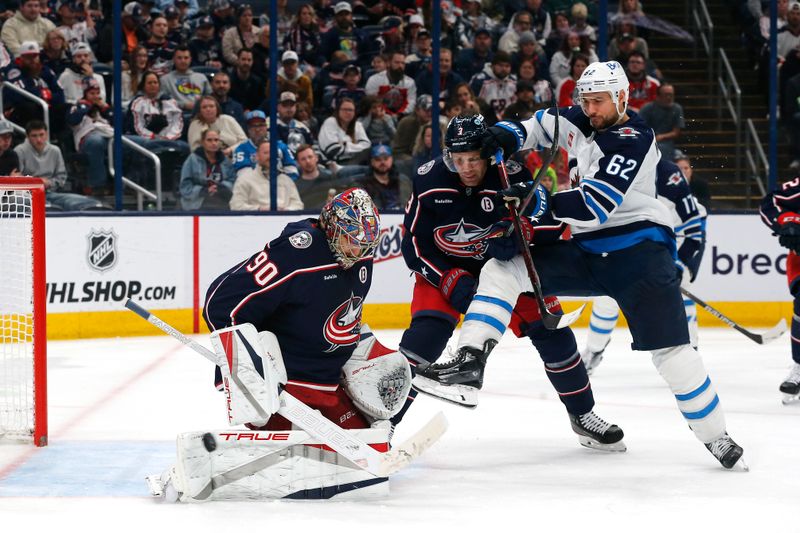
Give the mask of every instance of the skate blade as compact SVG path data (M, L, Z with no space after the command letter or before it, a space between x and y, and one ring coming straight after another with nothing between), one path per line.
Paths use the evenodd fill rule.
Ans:
M750 469L746 462L745 462L743 458L740 458L733 466L732 470L736 470L744 472L749 472Z
M612 452L625 452L627 448L623 440L621 440L615 443L607 444L600 443L599 441L583 435L578 435L579 443L584 447L601 451Z
M423 393L443 401L471 409L474 409L478 404L478 389L472 387L461 385L445 385L420 375L417 375L412 382L414 388Z
M789 405L793 404L800 403L800 394L791 394L783 393L782 404L785 405Z
M154 474L145 477L146 481L151 494L153 497L160 498L164 496L164 492L165 487L160 474Z

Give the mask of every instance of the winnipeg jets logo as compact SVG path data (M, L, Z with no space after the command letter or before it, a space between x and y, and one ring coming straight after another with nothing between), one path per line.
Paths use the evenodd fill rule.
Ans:
M458 223L437 227L434 231L434 240L438 248L450 255L461 257L474 257L481 260L485 251L485 245L484 240L488 234L490 228L482 228L476 225L470 223L466 223L462 218Z
M627 127L623 127L616 130L617 135L622 138L634 138L638 136L639 132L633 128Z
M683 182L683 177L680 173L676 172L671 175L670 176L667 181L667 185L674 185L676 186Z
M340 347L357 343L360 337L360 330L362 310L362 297L351 294L350 298L338 306L328 317L323 328L323 335L330 346L325 352L327 353L332 352Z

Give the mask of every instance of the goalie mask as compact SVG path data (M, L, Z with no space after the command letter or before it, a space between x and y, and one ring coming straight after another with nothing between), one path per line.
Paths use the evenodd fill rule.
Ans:
M445 136L445 147L442 153L443 161L450 172L458 172L451 155L453 153L477 151L481 151L483 134L487 130L483 115L477 114L475 115L460 115L455 117L449 122Z
M627 110L630 83L622 65L616 61L596 62L587 67L576 84L582 109L586 114L586 109L583 103L582 96L587 93L608 92L610 96L618 115L618 121L622 118ZM624 95L624 106L622 112L619 111L619 105L622 101Z
M339 264L345 269L349 268L361 259L372 254L379 241L380 234L379 215L371 198L365 190L358 188L351 188L337 195L323 207L320 217L320 222L328 241L329 246Z

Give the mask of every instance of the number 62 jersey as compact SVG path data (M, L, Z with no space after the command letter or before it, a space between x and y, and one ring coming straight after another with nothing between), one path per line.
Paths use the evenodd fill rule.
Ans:
M267 244L265 248L221 275L211 284L207 292L203 316L211 331L237 324L252 323L258 331L269 330L278 337L289 379L324 384L335 384L339 382L342 365L350 358L359 339L363 304L370 287L372 274L372 256L367 256L346 270L339 265L329 247L326 236L314 218L288 224L279 237Z

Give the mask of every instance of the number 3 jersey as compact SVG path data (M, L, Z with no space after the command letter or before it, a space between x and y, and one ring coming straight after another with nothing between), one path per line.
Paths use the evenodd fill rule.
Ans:
M211 331L237 324L252 323L258 331L269 330L278 337L289 379L327 384L338 384L342 365L351 357L360 335L362 308L371 283L372 271L372 256L365 257L345 271L336 261L316 218L289 223L279 237L268 243L264 249L219 276L209 287L205 302L204 317Z
M663 242L674 249L671 213L657 197L656 184L656 167L660 158L653 131L636 113L628 111L629 120L602 131L595 130L579 106L559 109L560 116L558 144L568 151L573 182L580 180L576 187L553 195L551 203L554 217L570 224L574 241L585 250L592 253L610 252L626 248L644 240ZM548 147L552 144L555 122L554 110L539 110L532 118L522 122L503 121L496 124L513 132L517 138L517 149Z

